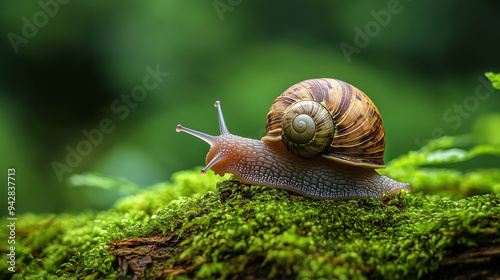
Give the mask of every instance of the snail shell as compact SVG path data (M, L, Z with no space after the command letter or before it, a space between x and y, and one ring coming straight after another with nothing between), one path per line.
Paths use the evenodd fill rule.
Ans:
M278 97L272 105L267 116L266 127L266 135L260 140L246 138L231 134L226 127L219 102L214 103L218 111L220 135L213 136L178 125L176 131L182 131L197 137L209 143L211 147L206 157L206 167L201 170L204 174L208 168L220 175L231 173L243 183L289 190L310 198L337 200L341 199L374 197L379 200L385 199L384 193L390 196L404 190L411 191L411 186L379 174L373 169L385 167L383 160L385 142L384 129L380 115L374 104L363 92L351 85L335 79L313 79L301 82L291 87Z
M383 158L385 146L385 134L381 116L378 110L371 100L361 91L355 87L342 81L333 79L311 79L295 84L276 98L269 111L266 123L266 134L261 140L266 141L282 141L285 146L291 153L300 157L309 159L321 156L333 160L346 163L351 165L375 168L385 168Z

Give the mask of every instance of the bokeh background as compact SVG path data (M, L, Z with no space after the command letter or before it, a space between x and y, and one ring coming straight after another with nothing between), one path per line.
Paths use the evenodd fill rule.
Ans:
M382 115L386 130L386 162L410 150L416 150L432 137L470 133L479 118L500 112L500 95L497 91L485 100L471 101L485 71L500 72L500 2L496 1L289 1L80 1L58 0L24 1L6 0L0 2L0 111L0 142L2 169L6 179L7 168L16 167L16 207L18 212L56 212L106 208L127 192L70 186L70 175L91 172L127 180L142 188L168 180L174 172L203 165L208 145L186 134L176 134L174 128L177 123L211 134L219 133L214 100L220 100L229 129L234 134L254 138L263 137L266 114L273 100L288 87L304 79L330 77L346 81L361 89L374 101ZM160 72L140 101L126 100L152 71ZM93 132L104 122L107 129L95 142L90 148L83 144L87 139L82 130ZM68 154L79 149L85 154L78 159L70 156L71 167L68 163ZM463 115L452 110L472 101ZM348 47L353 53L346 55L341 46ZM489 160L479 160L470 164L484 164Z

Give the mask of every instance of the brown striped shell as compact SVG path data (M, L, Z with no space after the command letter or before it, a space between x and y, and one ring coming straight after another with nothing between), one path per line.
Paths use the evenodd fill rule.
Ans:
M347 83L339 80L325 78L306 80L292 86L276 98L269 111L266 123L266 134L261 140L266 141L281 141L291 153L304 158L315 158L320 156L352 165L374 168L384 168L383 156L385 147L385 133L381 117L373 102L362 91ZM297 126L292 125L294 122Z

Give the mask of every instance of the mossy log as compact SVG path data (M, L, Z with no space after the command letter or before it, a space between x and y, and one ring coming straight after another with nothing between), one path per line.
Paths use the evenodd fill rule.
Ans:
M455 199L446 196L403 193L384 201L368 200L329 201L304 198L289 192L257 186L244 185L232 180L216 183L220 179L212 174L201 176L197 170L177 174L171 184L159 185L122 200L111 210L97 213L46 215L25 214L18 219L16 251L16 274L6 270L6 247L2 243L2 278L7 279L48 279L65 278L88 279L360 279L438 279L463 277L498 277L498 261L500 254L500 197L498 193Z

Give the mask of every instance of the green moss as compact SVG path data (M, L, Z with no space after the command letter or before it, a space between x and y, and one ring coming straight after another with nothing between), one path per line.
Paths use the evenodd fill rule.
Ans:
M184 242L190 247L178 257L189 259L198 264L193 276L201 279L211 276L223 276L228 274L245 275L257 261L265 277L289 276L296 275L300 278L317 278L334 275L347 277L347 279L372 277L377 278L415 278L425 275L438 268L439 262L445 255L458 246L478 246L477 242L492 243L499 241L500 194L482 196L455 201L445 198L435 202L429 197L415 196L404 194L386 202L354 200L336 202L312 200L292 197L286 192L258 187L238 186L234 184L225 183L220 186L221 199L225 202L218 208L212 208L210 213L191 221L190 225L200 225L205 228Z
M117 264L106 244L117 239L145 237L175 233L175 239L183 239L183 250L176 256L163 262L164 269L181 263L185 269L182 275L189 278L201 279L252 274L262 278L277 278L297 275L300 279L316 279L321 277L355 279L373 278L396 279L420 278L437 269L442 259L459 249L500 243L500 194L491 194L455 200L446 196L417 195L406 193L383 202L373 200L321 201L303 198L284 191L257 186L242 185L235 181L228 181L218 184L218 189L203 191L199 185L205 179L215 185L216 176L201 177L198 170L176 174L172 183L154 187L138 195L120 201L113 210L99 213L87 213L79 215L25 215L19 218L17 250L19 270L12 279L85 277L111 279L117 277ZM166 197L144 204L156 192L157 196L170 194L170 200ZM191 197L180 198L175 193L191 194ZM152 211L151 203L158 209L152 216L147 212ZM2 266L2 276L8 275Z
M483 157L500 157L500 121L500 116L495 114L485 116L477 123L474 133L470 135L446 136L431 140L418 151L411 151L407 154L395 159L388 164L386 170L379 170L379 173L386 175L399 181L407 182L411 184L414 192L423 192L431 194L452 195L459 197L463 197L478 194L484 194L500 191L500 168L485 168L474 170L460 170L458 164L474 159Z
M285 191L241 184L237 180L217 177L211 171L205 176L200 175L199 168L174 174L170 183L161 183L142 191L126 180L110 178L95 174L85 174L72 177L73 184L131 191L135 195L121 199L110 211L55 215L43 214L26 214L19 216L16 225L16 274L7 271L7 255L10 245L5 242L1 244L0 278L5 279L112 279L134 274L147 278L166 278L191 279L242 278L250 274L257 279L282 279L296 276L300 279L336 278L341 279L411 279L426 278L442 268L448 259L461 252L500 244L500 168L488 168L469 170L449 167L475 158L500 156L500 118L496 115L482 117L472 135L436 138L419 150L410 152L391 162L386 170L379 171L400 181L410 182L415 190L411 193L404 192L383 202L373 200L321 201L304 198ZM487 74L498 89L499 74ZM6 226L0 229L0 237L5 240L9 233Z
M498 73L489 72L485 73L485 75L492 83L493 87L500 90L500 74Z
M191 211L187 210L174 216L187 215L180 220L174 219L167 219L161 223L151 222L151 213L162 212L161 208L170 213L177 213L176 205L189 205L180 196L198 196L214 190L217 182L223 179L213 174L202 176L198 171L191 171L179 172L173 176L173 183L158 184L132 197L121 199L112 210L98 213L91 212L79 214L45 215L24 214L19 217L16 223L16 262L17 273L12 274L7 270L6 255L9 250L10 245L5 242L1 244L2 259L0 263L0 278L13 276L12 279L33 279L63 277L90 277L115 279L116 270L113 264L115 257L111 255L106 244L116 239L137 234L145 235L170 230L185 220ZM110 178L101 179L95 174L81 175L80 180L96 183L100 180L108 185L115 185L122 181L112 182ZM7 227L1 229L0 235L4 241L9 233Z

